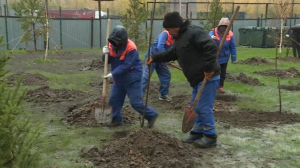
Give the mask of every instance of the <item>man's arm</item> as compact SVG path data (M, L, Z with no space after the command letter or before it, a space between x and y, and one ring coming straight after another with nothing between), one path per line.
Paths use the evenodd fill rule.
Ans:
M176 54L176 49L177 48L173 47L172 48L166 51L161 53L155 54L152 56L153 62L167 62L177 60L178 58Z
M214 66L217 56L217 46L216 44L206 32L203 28L199 28L198 30L200 30L195 33L195 38L194 40L197 47L198 49L202 51L201 56L204 57L204 72L208 72L206 73L213 72L214 70Z
M132 67L134 62L136 62L139 58L139 54L137 50L134 50L130 51L130 52L126 54L125 58L122 64L121 64L116 68L113 70L112 75L115 76L119 76L124 74L129 71Z
M166 51L165 50L165 46L166 42L168 39L168 34L166 32L162 32L159 36L158 38L158 42L157 47L159 53Z
M234 37L232 37L230 41L230 45L231 59L233 62L237 61L237 54L236 45Z

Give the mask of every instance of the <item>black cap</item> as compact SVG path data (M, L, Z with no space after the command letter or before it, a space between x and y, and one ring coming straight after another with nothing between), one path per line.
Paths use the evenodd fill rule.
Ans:
M183 24L183 20L179 13L177 12L169 12L171 13L167 13L164 17L163 26L165 28L174 28L181 27Z

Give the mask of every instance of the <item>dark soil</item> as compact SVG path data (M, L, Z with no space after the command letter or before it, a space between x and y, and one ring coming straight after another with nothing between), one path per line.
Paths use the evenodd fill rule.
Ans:
M281 85L281 89L283 89L291 91L300 91L300 83L299 83L295 85Z
M291 78L300 77L300 73L299 72L296 68L293 67L288 69L282 70L278 70L278 76L281 78ZM255 73L266 76L277 76L277 73L275 69L271 69L273 70L261 71L257 71L253 73Z
M83 149L81 152L81 157L89 157L96 167L103 168L127 168L131 167L138 168L192 168L194 163L194 157L201 157L201 154L197 154L186 145L179 140L168 135L154 130L148 129L137 129L130 132L126 137L110 142L105 146L103 150L99 150L94 148L90 148L90 150Z
M96 60L92 60L92 62L90 64L86 66L82 69L83 71L88 70L96 70L100 68L104 67L104 62L101 61L103 60L97 59Z
M247 76L243 73L239 73L239 75L237 76L230 74L232 73L227 73L226 76L226 81L236 83L241 83L253 86L264 86L264 84L262 83L256 78L249 77Z
M40 74L33 74L27 73L25 74L21 73L17 73L12 75L7 78L8 82L8 84L12 84L16 83L16 81L24 75L25 75L23 81L21 82L25 85L41 85L46 84L46 82L50 79Z
M49 86L44 86L34 90L29 90L26 95L25 99L26 100L24 101L37 103L41 105L49 105L49 104L62 102L69 101L73 101L77 99L81 99L88 96L87 95L87 94L81 91L76 90L60 89L50 89Z
M165 110L167 110L163 112L167 112L175 110L179 110L181 111L185 109L185 108L190 106L190 103L191 95L178 95L171 97L172 99L173 100L169 102L165 101L158 100L158 96L154 102L157 107L161 107Z
M278 60L285 61L296 62L300 62L300 58L292 57L278 57Z
M216 99L217 100L223 101L226 102L233 102L237 101L238 97L236 95L222 94L217 94Z
M103 121L101 117L101 123L97 123L95 119L93 111L93 106L99 101L95 100L97 101L92 101L87 103L74 105L75 106L70 106L62 119L63 122L69 125L73 125L94 126L107 126L111 121L111 113L110 108L106 103L106 110L105 114L101 115L102 118L103 116ZM135 111L128 105L124 105L122 110L123 124L132 124L139 120L139 114Z
M242 127L257 127L264 128L265 126L272 125L276 125L291 124L300 122L300 116L297 114L284 113L274 112L267 112L247 111L235 111L223 110L221 111L215 111L215 115L216 121L225 123L233 126Z
M255 57L254 57L241 61L239 61L240 64L253 65L260 65L271 64L271 62L270 62L265 58Z

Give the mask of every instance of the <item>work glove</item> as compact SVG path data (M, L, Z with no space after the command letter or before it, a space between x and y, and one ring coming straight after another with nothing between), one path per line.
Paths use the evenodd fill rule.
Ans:
M286 37L289 37L289 34L286 34Z
M152 56L148 57L146 61L147 61L147 64L148 66L151 65L152 61L153 62Z
M210 73L204 72L205 78L208 82L212 76L213 76L214 72L208 72Z
M108 46L104 46L102 52L103 50L103 54L108 54L109 52L109 47Z
M216 36L214 35L211 36L212 39L216 39Z
M107 74L109 75L103 76L103 78L108 79L112 78L112 73Z

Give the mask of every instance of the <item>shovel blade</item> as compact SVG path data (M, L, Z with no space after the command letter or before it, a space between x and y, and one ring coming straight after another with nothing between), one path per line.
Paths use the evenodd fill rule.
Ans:
M193 110L192 112L191 108L186 108L185 111L183 118L182 125L182 132L185 133L189 132L193 127L194 125L195 120L197 116L197 115Z
M92 116L96 121L99 124L109 124L111 121L111 112L110 108L105 108L103 111L103 107L99 104L97 103L93 105Z

